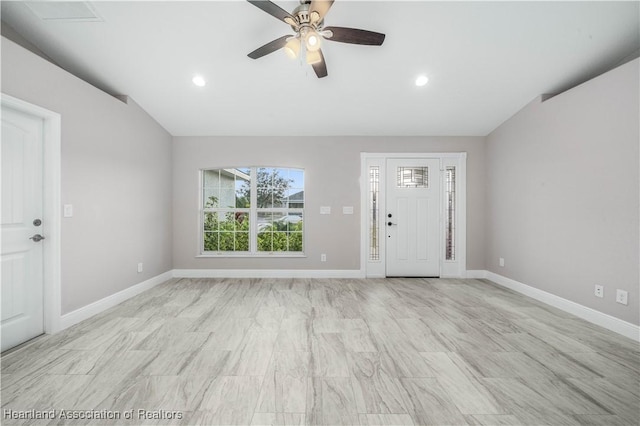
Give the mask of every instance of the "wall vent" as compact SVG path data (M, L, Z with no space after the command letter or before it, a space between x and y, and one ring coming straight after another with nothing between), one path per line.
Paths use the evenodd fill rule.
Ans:
M46 21L59 21L82 22L102 22L103 20L98 14L93 6L89 2L73 1L62 2L52 1L31 1L25 3L30 10L40 19Z

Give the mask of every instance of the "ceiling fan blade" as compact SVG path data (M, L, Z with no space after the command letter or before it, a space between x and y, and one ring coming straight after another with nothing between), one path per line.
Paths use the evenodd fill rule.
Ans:
M309 7L309 14L310 12L312 22L321 21L324 17L333 4L335 0L313 0Z
M292 37L291 35L285 35L266 44L260 47L247 55L253 59L257 59L264 56L269 54L284 47L288 39Z
M321 50L318 50L318 51L320 55L321 59L318 63L312 64L312 66L318 78L322 78L327 76L328 74L325 60Z
M294 18L286 11L274 3L270 1L266 0L246 0L250 3L264 11L269 14L286 23L290 25L296 22Z
M385 38L385 34L365 30L341 27L325 27L323 31L330 31L334 34L330 37L327 37L328 40L346 43L365 45L374 45L378 46L383 44Z

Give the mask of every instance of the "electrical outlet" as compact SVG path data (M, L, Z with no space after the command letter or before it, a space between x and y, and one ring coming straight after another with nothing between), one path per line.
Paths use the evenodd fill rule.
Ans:
M499 265L500 267L504 267L505 264L504 259L505 258L499 258Z
M620 289L617 289L616 296L616 302L625 305L629 304L628 303L628 292Z
M604 297L604 287L601 285L595 285L594 295L597 297L602 298Z
M324 254L321 254L321 262L326 262L326 254L322 253Z
M143 272L143 263L138 263L137 268L137 272L139 273Z

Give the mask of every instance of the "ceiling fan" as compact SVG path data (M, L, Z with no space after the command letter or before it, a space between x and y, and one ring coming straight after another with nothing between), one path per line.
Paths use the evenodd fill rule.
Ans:
M304 56L308 64L312 66L318 78L322 78L328 75L325 61L321 49L322 39L353 44L381 46L385 38L385 34L359 29L329 26L324 27L324 18L335 0L300 0L300 5L290 13L268 0L246 0L250 3L269 14L291 26L295 35L285 35L262 46L247 55L251 58L257 59L282 48L288 56L295 58Z

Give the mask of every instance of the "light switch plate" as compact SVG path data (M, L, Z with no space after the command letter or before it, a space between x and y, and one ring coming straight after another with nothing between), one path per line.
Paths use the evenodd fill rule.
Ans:
M354 209L353 206L343 206L343 214L348 215L352 215L354 213Z
M73 217L73 206L70 204L65 204L63 210L63 216L67 218L69 217Z
M320 209L320 214L322 215L326 215L331 214L331 207L329 206L321 206Z

